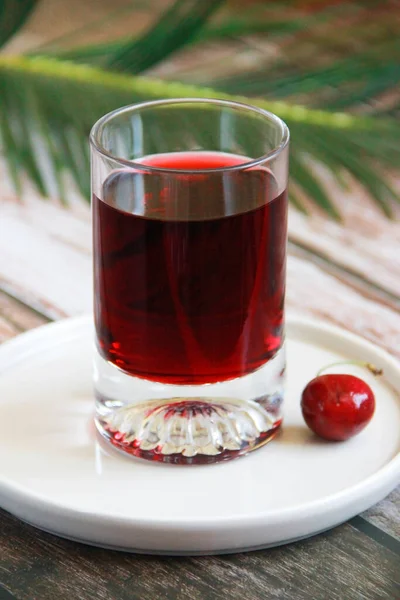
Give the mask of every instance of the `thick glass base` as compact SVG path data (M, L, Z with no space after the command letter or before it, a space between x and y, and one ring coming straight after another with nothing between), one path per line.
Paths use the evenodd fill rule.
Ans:
M276 434L282 421L282 409L285 362L285 350L283 346L275 356L258 370L246 376L228 381L211 384L187 386L179 385L167 385L130 376L96 354L95 365L96 412L96 425L101 434L118 449L135 456L160 462L183 464L201 464L218 462L240 456L265 444Z

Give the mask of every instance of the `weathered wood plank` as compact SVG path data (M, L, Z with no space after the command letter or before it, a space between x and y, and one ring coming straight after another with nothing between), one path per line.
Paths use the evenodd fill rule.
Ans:
M0 584L0 600L16 600L16 597L13 595L2 586Z
M9 335L3 335L0 328L0 341L4 341L10 337L22 332L44 324L48 322L48 319L40 315L27 306L18 301L1 291L0 292L0 318L5 325L9 328Z
M351 288L357 291L362 295L381 304L388 306L396 311L400 311L400 297L386 289L383 288L378 284L366 279L358 273L346 266L335 263L329 258L300 244L289 239L288 246L290 254L317 265L323 271L343 282Z
M400 486L385 498L385 499L362 514L362 517L399 540L400 540Z
M3 317L0 314L0 343L1 343L8 340L17 335L20 331Z
M306 600L313 598L320 600L392 600L398 596L400 582L399 557L348 524L309 540L285 547L229 556L185 558L149 557L103 550L59 539L49 534L42 533L3 512L1 519L4 534L0 541L0 553L1 579L4 586L20 600L61 600L73 598L101 600L121 599L140 600L211 600L225 598L236 600L271 598Z
M388 220L368 198L359 185L352 183L350 190L342 191L326 171L323 177L343 217L343 223L337 223L313 210L312 216L306 216L295 210L290 211L289 226L289 234L291 239L324 256L333 262L357 273L364 279L380 286L400 298L400 224L398 219Z
M26 294L34 297L38 305L43 305L58 318L91 310L92 299L91 288L92 269L90 252L91 242L90 222L56 205L36 199L21 204L11 201L1 203L0 236L0 279L4 279L10 289L25 290Z
M331 275L325 272L316 265L295 256L290 256L288 262L287 287L287 307L293 311L331 321L345 328L369 339L395 355L400 357L400 313L366 297Z

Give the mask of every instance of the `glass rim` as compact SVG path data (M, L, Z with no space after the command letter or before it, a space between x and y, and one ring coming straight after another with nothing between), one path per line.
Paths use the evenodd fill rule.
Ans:
M194 172L199 173L212 173L238 171L254 167L271 160L280 154L288 144L290 136L289 129L285 122L275 114L259 107L240 102L221 99L193 97L189 98L176 98L147 101L124 106L103 115L92 127L89 138L92 148L105 157L126 167L134 168L143 171L181 174ZM162 106L189 104L212 104L223 107L228 107L260 115L266 119L278 125L281 133L281 140L275 147L265 154L237 165L202 169L180 169L154 166L116 156L105 148L100 139L104 127L116 117L128 113L132 113L144 109Z

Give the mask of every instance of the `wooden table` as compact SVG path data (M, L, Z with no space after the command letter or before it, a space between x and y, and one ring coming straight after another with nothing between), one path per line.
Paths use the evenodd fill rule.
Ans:
M113 599L228 599L349 600L400 599L400 489L377 506L338 528L308 540L276 549L226 556L186 558L151 557L99 549L61 539L28 526L4 511L0 513L0 598L28 600ZM351 201L341 192L337 199L345 218L341 226L317 215L308 219L292 210L290 218L290 253L288 267L288 309L318 316L362 334L400 357L400 234L398 223L388 221L371 206L361 193L353 188ZM29 189L23 201L16 199L5 175L1 173L2 181L0 207L0 340L4 341L26 330L50 321L91 310L91 238L89 209L77 199L70 210L40 199Z
M150 557L100 549L60 539L23 523L4 511L0 511L0 599L43 600L164 600L263 599L302 600L395 600L400 597L400 488L380 504L336 529L307 540L276 549L226 556L186 558ZM333 322L366 337L400 358L400 229L398 221L388 221L354 184L346 192L322 173L343 217L343 224L333 223L316 213L310 219L292 209L290 216L290 233L287 306L289 310L311 315ZM68 211L56 204L39 200L28 184L23 200L17 199L0 162L0 342L48 321L91 311L91 235L89 209L77 197ZM34 47L52 37L69 31L91 20L94 10L98 18L110 10L108 0L71 0L67 3L57 0L43 0L28 26L7 48L8 53ZM114 25L120 35L137 25L138 13ZM139 16L145 24L151 15L144 4ZM113 0L113 8L125 7L127 0ZM215 47L211 53L215 62Z

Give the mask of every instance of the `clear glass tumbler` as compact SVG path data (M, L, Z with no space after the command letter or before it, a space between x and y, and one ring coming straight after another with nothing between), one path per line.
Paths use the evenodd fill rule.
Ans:
M278 117L257 107L222 100L178 99L143 103L122 108L102 117L93 127L91 134L94 247L94 298L96 341L95 366L96 424L102 435L123 452L151 460L178 463L210 463L233 458L263 445L274 436L281 424L285 362L284 335L284 305L287 226L288 128Z

